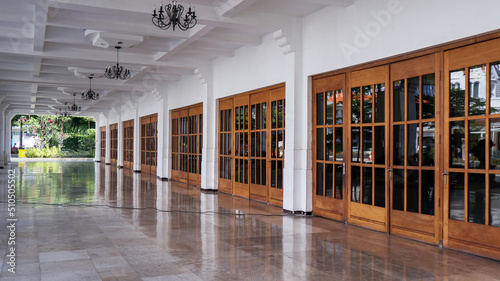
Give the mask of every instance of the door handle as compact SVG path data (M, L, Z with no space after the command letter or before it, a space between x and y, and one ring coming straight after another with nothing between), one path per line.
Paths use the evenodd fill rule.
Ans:
M387 171L389 174L389 181L392 180L392 174L393 170L391 166Z

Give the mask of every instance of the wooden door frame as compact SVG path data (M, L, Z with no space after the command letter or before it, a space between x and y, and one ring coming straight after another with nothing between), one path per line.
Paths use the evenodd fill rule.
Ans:
M114 123L109 125L110 135L110 161L111 165L117 165L118 157L118 123Z
M313 193L312 197L313 203L313 213L322 216L336 220L345 222L347 219L347 205L346 201L348 200L347 194L346 175L345 171L346 167L347 147L347 127L345 124L345 120L347 120L347 111L346 101L348 96L346 72L326 77L313 79L312 102L312 117L313 123L312 130L312 153L313 161L312 165ZM317 94L337 90L340 89L343 91L343 102L344 107L342 116L343 120L342 125L343 164L342 187L342 199L328 198L317 195L317 181L316 177L317 173L317 129ZM335 162L339 162L334 159L333 164L335 169ZM333 188L335 193L335 182ZM335 152L335 144L334 146L334 154ZM335 171L334 172L334 179L335 177ZM333 113L335 115L335 109Z
M123 150L122 148L123 154L123 167L130 169L133 169L133 165L134 143L134 119L130 119L132 120L123 121ZM132 157L131 161L127 161L127 155L128 151L132 153ZM132 132L131 137L126 134L129 129ZM131 147L127 145L127 141L130 141L132 146Z
M106 153L106 126L101 126L100 129L100 162L105 163ZM104 134L104 139L103 137Z
M200 118L200 114L203 115L203 103L198 103L196 104L171 110L170 119L171 128L170 133L170 152L169 150L172 165L170 165L171 175L172 180L178 181L198 186L201 186L201 169L200 165L202 154L200 150L203 144L199 139L199 135L203 141L203 131L201 126L203 121ZM182 124L181 118L186 118L186 133L181 134L179 128L177 134L173 134L174 126L174 122L178 122L180 128L181 122ZM191 158L196 155L197 161L197 173L190 173ZM185 153L180 151L181 136L185 136L187 139L187 147L188 151ZM197 133L191 133L191 117L196 116L197 124ZM191 137L196 136L198 138L197 143L196 153L189 152L192 148L191 143ZM182 171L181 168L182 154L187 158L186 171ZM178 137L177 144L174 144L174 137ZM174 145L177 145L177 150L175 153L173 150ZM178 158L174 156L178 154ZM178 163L174 163L175 160Z
M352 153L351 149L347 149L347 159L346 163L347 169L347 187L348 191L347 206L347 219L348 223L384 232L389 232L390 218L390 208L389 179L388 175L389 163L388 155L392 142L389 137L388 123L389 115L389 91L388 87L390 84L389 65L383 65L355 71L347 73L347 91L349 94L346 103L350 114L352 109L351 89L355 87L362 87L368 85L374 85L384 83L386 91L385 106L385 126L385 156L386 158L384 166L385 174L385 208L372 205L363 204L361 197L359 203L352 201ZM351 136L351 132L347 132L348 137L347 148L350 148ZM361 146L362 133L363 122L360 122L360 148ZM348 118L347 123L348 128L352 128L352 118ZM364 167L361 159L359 164L360 170ZM375 163L371 163L371 169L375 167ZM374 183L372 179L372 192ZM373 127L375 123L373 121L371 126ZM360 189L364 188L360 183Z
M158 140L157 136L158 130L158 114L156 113L151 115L143 116L140 119L141 126L139 129L140 133L141 153L140 161L141 159L141 172L156 175L157 171L157 154ZM142 125L152 124L155 123L155 127L156 131L154 136L156 140L155 141L155 150L147 149L147 144L145 149L142 148L142 142L143 138L148 139L146 133L142 131ZM143 163L142 156L142 152L146 153L155 153L155 158L154 156L155 161L154 165L152 164L147 164ZM152 161L152 157L150 157L150 161ZM144 129L145 131L148 129Z

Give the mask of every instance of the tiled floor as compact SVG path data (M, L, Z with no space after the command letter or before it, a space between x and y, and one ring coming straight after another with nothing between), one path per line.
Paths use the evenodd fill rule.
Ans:
M16 274L10 273L8 241L11 234L5 225L11 222L6 202L0 205L0 250L2 265L0 280L195 280L447 280L500 280L500 262L448 250L316 217L287 216L278 208L224 194L203 193L197 188L173 182L161 182L147 175L136 174L109 166L91 163L34 162L30 163L12 163L8 169L0 170L1 202L7 201L8 170L14 170L17 176L15 184L17 196L15 242L16 252Z

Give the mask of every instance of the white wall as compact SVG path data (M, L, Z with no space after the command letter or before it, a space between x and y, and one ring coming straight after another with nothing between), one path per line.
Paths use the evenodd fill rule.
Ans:
M215 61L213 66L214 80L214 95L216 99L249 91L265 87L284 82L286 77L286 70L282 68L286 64L285 57L271 34L262 37L262 43L258 46L249 46L243 47L237 50L232 58L219 59Z
M500 28L500 21L498 15L499 2L495 0L483 0L479 1L459 0L357 0L348 8L329 7L303 18L304 76L312 75L366 62L388 57L468 37L495 30Z

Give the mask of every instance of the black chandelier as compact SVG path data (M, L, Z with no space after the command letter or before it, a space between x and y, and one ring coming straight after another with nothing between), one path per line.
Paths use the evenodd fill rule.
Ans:
M98 100L100 96L98 92L93 91L91 88L91 82L93 78L93 76L89 76L90 86L89 90L85 91L84 90L81 94L82 99L85 100Z
M81 111L81 106L77 106L76 103L76 99L75 101L76 95L76 93L73 94L74 98L74 102L73 105L69 106L67 106L67 109L68 111L79 112Z
M197 24L197 21L195 13L194 8L189 7L187 12L183 18L184 7L176 2L178 1L172 1L172 4L168 4L163 7L163 2L158 11L154 8L152 19L153 24L163 30L167 30L171 25L174 31L176 26L176 25L182 30L184 31L193 27Z
M65 104L64 111L61 110L63 109L59 109L59 112L57 114L62 117L70 117L71 115L69 111L68 113L66 106L67 106L67 102L65 102Z
M129 69L119 65L119 51L121 48L121 46L114 46L117 50L117 62L115 66L108 66L105 71L104 75L106 78L113 79L117 79L126 80L130 78L131 76Z

